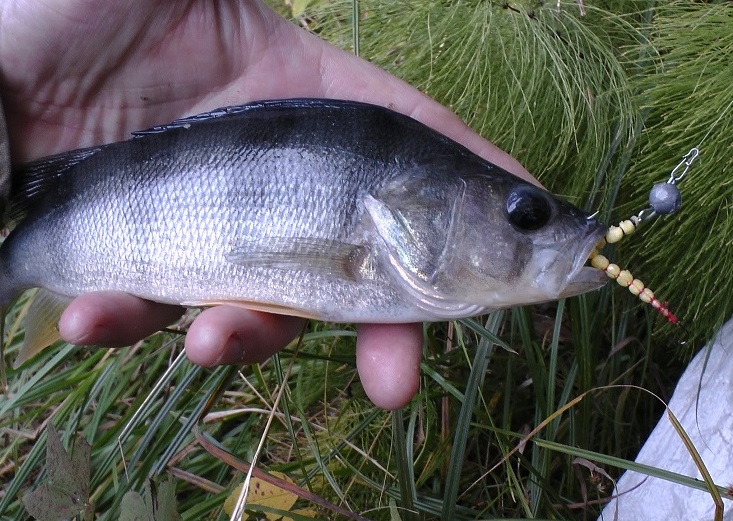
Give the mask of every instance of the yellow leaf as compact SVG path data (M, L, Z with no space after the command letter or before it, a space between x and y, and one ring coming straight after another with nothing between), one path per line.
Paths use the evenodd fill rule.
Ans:
M247 499L247 506L263 506L281 511L283 514L271 513L265 513L268 520L274 521L280 518L285 513L290 510L297 500L298 496L277 486L264 481L258 478L253 477L250 482ZM240 485L230 494L224 504L224 511L231 516L242 488L244 485ZM273 471L270 475L284 481L290 483L294 483L289 477L282 473Z
M304 509L297 509L292 511L292 513L302 517L316 518L318 514L315 510L303 508ZM293 518L287 515L285 515L281 521L293 521Z

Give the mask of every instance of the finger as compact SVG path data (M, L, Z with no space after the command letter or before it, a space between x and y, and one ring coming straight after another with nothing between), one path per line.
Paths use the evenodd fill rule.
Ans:
M189 328L185 342L185 347L188 358L195 363L207 367L226 364L248 364L264 361L287 345L304 327L304 319L258 312L232 306L217 306L205 310L196 318Z
M358 329L356 352L357 369L365 392L376 406L389 410L394 410L408 404L419 388L419 370L422 351L422 324L390 324L386 325L362 324Z
M183 309L177 306L165 305L141 299L125 293L117 292L97 292L83 295L73 300L61 316L59 323L59 331L62 338L69 343L80 345L100 345L110 347L118 347L132 344L152 334L177 320L183 314Z

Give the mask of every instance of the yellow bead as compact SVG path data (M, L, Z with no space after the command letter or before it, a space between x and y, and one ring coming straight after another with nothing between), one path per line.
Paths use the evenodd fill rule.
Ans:
M630 220L623 220L619 225L625 235L629 235L635 231L635 227L634 223Z
M599 254L591 258L591 265L596 268L605 271L609 264L609 260L604 256Z
M648 303L652 301L654 299L654 295L652 291L648 288L644 288L644 290L640 293L639 297L644 303Z
M640 294L645 288L643 282L638 279L634 279L628 287L629 291L634 295L640 295Z
M624 234L621 228L617 226L611 226L606 234L605 238L607 243L611 244L615 243L619 241L623 238Z
M609 264L606 269L605 271L607 275L611 278L617 278L619 275L620 271L621 271L619 266L615 264Z
M624 286L628 286L632 283L633 278L632 274L627 270L622 270L624 271L621 271L616 279L619 285Z

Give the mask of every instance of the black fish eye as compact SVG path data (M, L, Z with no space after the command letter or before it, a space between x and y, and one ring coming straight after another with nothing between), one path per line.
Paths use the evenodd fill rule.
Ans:
M552 216L552 209L549 201L547 197L543 192L536 188L523 186L513 190L509 194L506 201L506 208L509 221L515 228L521 231L535 231L543 227L548 223Z

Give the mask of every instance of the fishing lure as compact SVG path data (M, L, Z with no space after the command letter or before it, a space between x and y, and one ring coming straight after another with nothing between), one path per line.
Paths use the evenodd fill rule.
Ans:
M673 169L668 180L654 185L649 193L649 206L641 211L616 225L610 226L604 238L599 242L591 253L589 259L592 266L604 272L610 278L615 279L618 284L625 287L645 304L649 304L672 324L681 325L679 318L669 310L667 304L660 301L654 294L641 280L634 277L629 270L623 270L616 264L610 262L600 251L606 244L616 243L634 232L641 223L650 219L657 215L669 215L679 210L682 201L681 194L676 184L686 176L692 164L700 156L698 147L693 147L682 159L680 163Z

